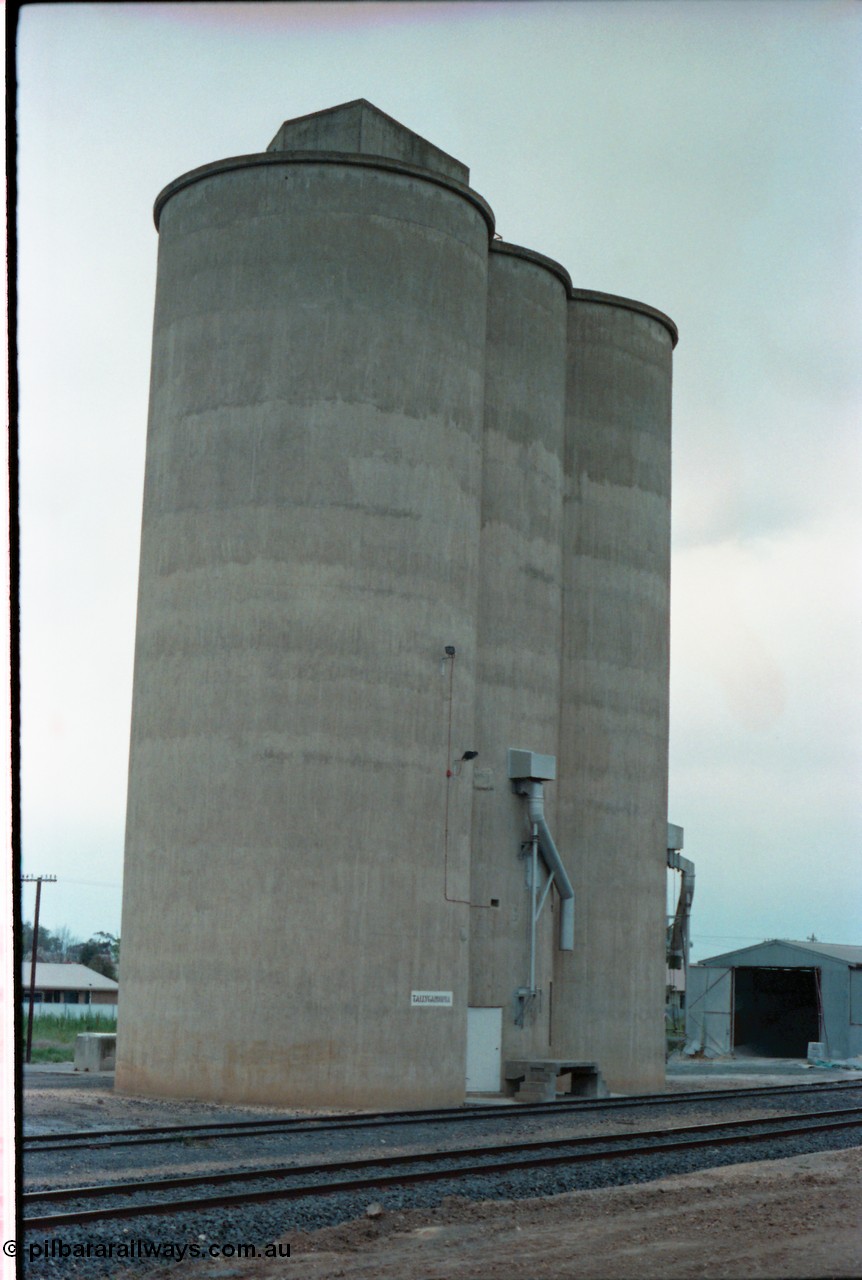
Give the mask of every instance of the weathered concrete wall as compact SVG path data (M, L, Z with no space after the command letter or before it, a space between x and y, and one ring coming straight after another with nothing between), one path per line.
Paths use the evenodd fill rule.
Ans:
M575 951L557 955L555 1029L567 1051L598 1062L612 1091L657 1088L664 1076L664 903L666 868L669 626L671 335L665 320L636 305L579 290L569 305L567 419L569 497L567 505L564 563L564 628L559 800L561 841L574 849Z
M521 844L530 837L525 800L513 794L507 775L507 748L521 747L555 755L558 747L562 613L562 540L567 280L564 270L514 246L495 242L489 263L482 516L476 704L476 742L481 754L473 769L472 900L470 1005L503 1005L503 1059L534 1054L547 1055L549 1047L549 986L559 920L551 897L539 921L536 982L541 996L530 1004L520 1026L515 1023L514 991L529 985L531 895L528 878L531 860L518 856ZM546 785L546 816L554 830L555 784ZM540 859L540 885L546 879ZM500 907L487 909L493 898Z
M116 1086L131 1091L270 1102L387 1105L454 1102L463 1097L469 908L445 903L443 889L446 705L438 664L445 642L459 646L453 715L459 741L472 741L488 228L481 210L445 187L383 168L255 162L177 188L162 209L142 545L127 831L122 1009ZM468 895L470 795L453 796L449 813L450 884L460 898ZM411 1009L412 989L453 991L452 1009Z

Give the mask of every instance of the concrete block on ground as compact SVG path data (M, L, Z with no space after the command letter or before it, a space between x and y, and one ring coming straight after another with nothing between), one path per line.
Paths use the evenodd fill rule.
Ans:
M519 1102L554 1101L557 1091L557 1078L561 1075L570 1075L570 1086L565 1092L570 1096L592 1098L608 1096L608 1090L596 1063L579 1061L540 1059L508 1060L505 1065L505 1076L508 1092Z
M76 1071L111 1071L115 1070L116 1054L116 1033L81 1033L76 1037L74 1065Z
M556 1095L556 1090L554 1078L547 1081L526 1081L521 1084L514 1096L514 1100L519 1103L542 1103L555 1101Z

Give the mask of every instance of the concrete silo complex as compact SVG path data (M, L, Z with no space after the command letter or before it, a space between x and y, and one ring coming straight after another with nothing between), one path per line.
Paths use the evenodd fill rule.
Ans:
M285 123L266 152L219 161L178 178L156 201L159 242L130 757L117 1089L148 1094L301 1105L414 1106L456 1103L470 1090L500 1090L511 1060L593 1060L613 1089L649 1089L662 1081L668 676L671 354L677 332L668 317L640 303L574 288L565 269L539 254L494 239L494 217L461 164L362 100Z

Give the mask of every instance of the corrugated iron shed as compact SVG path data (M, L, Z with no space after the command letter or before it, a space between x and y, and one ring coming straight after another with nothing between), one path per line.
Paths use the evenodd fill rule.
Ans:
M686 1011L687 1051L716 1056L743 1052L768 1057L805 1058L810 1044L817 1045L816 1056L840 1061L862 1057L862 946L794 940L774 939L702 960L689 969Z

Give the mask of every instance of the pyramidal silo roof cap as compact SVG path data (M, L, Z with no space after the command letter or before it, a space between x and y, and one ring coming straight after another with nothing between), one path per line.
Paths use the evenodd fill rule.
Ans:
M340 105L286 121L280 128L267 148L269 152L326 152L380 156L425 169L465 185L469 185L469 168L386 114L365 99L358 99Z

